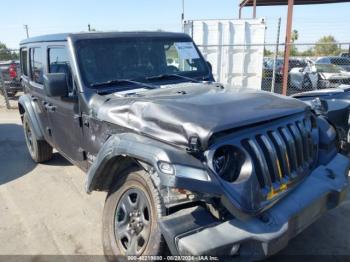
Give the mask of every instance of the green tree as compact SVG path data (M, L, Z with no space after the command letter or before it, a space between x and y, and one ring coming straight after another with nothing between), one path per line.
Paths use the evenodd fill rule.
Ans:
M273 56L274 53L271 51L265 48L264 49L264 55L265 57L269 57Z
M320 56L326 56L335 55L339 55L340 51L340 49L336 40L333 36L329 35L330 36L325 36L319 39L316 44L315 47L315 55Z
M7 48L7 46L3 43L0 42L0 61L13 60L19 59L18 58L18 53L14 52Z
M311 57L315 56L315 52L313 48L310 48L300 53L301 56L310 57Z
M297 30L293 30L292 34L291 39L293 43L297 40L298 40L299 36L299 34Z
M298 56L299 54L297 47L294 45L295 41L297 41L299 37L299 34L297 30L293 30L291 38L291 40L293 44L291 45L290 56Z

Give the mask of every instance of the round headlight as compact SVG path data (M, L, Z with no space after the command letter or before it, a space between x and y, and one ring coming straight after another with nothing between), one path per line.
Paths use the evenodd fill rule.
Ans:
M229 182L233 182L236 181L240 173L242 166L244 162L244 156L242 152L237 148L233 146L223 146L218 148L214 154L213 159L213 167L216 173L223 179Z

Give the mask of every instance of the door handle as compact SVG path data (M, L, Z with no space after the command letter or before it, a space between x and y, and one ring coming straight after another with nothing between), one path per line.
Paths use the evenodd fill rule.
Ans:
M54 105L47 103L45 104L44 105L44 106L47 111L53 112L57 109L56 108Z
M38 100L38 98L32 95L31 97L32 101L37 102Z

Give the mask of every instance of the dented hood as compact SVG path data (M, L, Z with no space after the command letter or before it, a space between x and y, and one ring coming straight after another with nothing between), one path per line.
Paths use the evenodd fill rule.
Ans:
M188 148L189 139L194 136L199 138L203 149L208 148L208 142L212 134L229 129L237 128L294 114L305 110L306 104L298 100L261 91L246 89L239 89L212 84L180 84L154 90L150 90L129 94L115 94L109 95L105 103L97 109L97 115L100 119L154 138Z

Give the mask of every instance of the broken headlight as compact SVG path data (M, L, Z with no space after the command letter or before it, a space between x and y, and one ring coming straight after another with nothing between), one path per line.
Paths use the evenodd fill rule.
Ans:
M245 157L241 150L231 145L226 145L228 146L223 146L217 149L213 157L213 167L216 173L223 179L229 182L233 182L236 181L240 174L243 163L244 163Z
M203 169L201 169L194 167L176 164L172 164L167 162L161 161L158 162L158 167L161 172L168 175L174 175L177 177L187 178L192 179L204 181L209 181L211 180L209 176L207 171Z
M328 105L327 101L324 100L317 97L318 98L313 99L311 102L312 109L318 114L322 114L322 115L327 113L328 109Z

